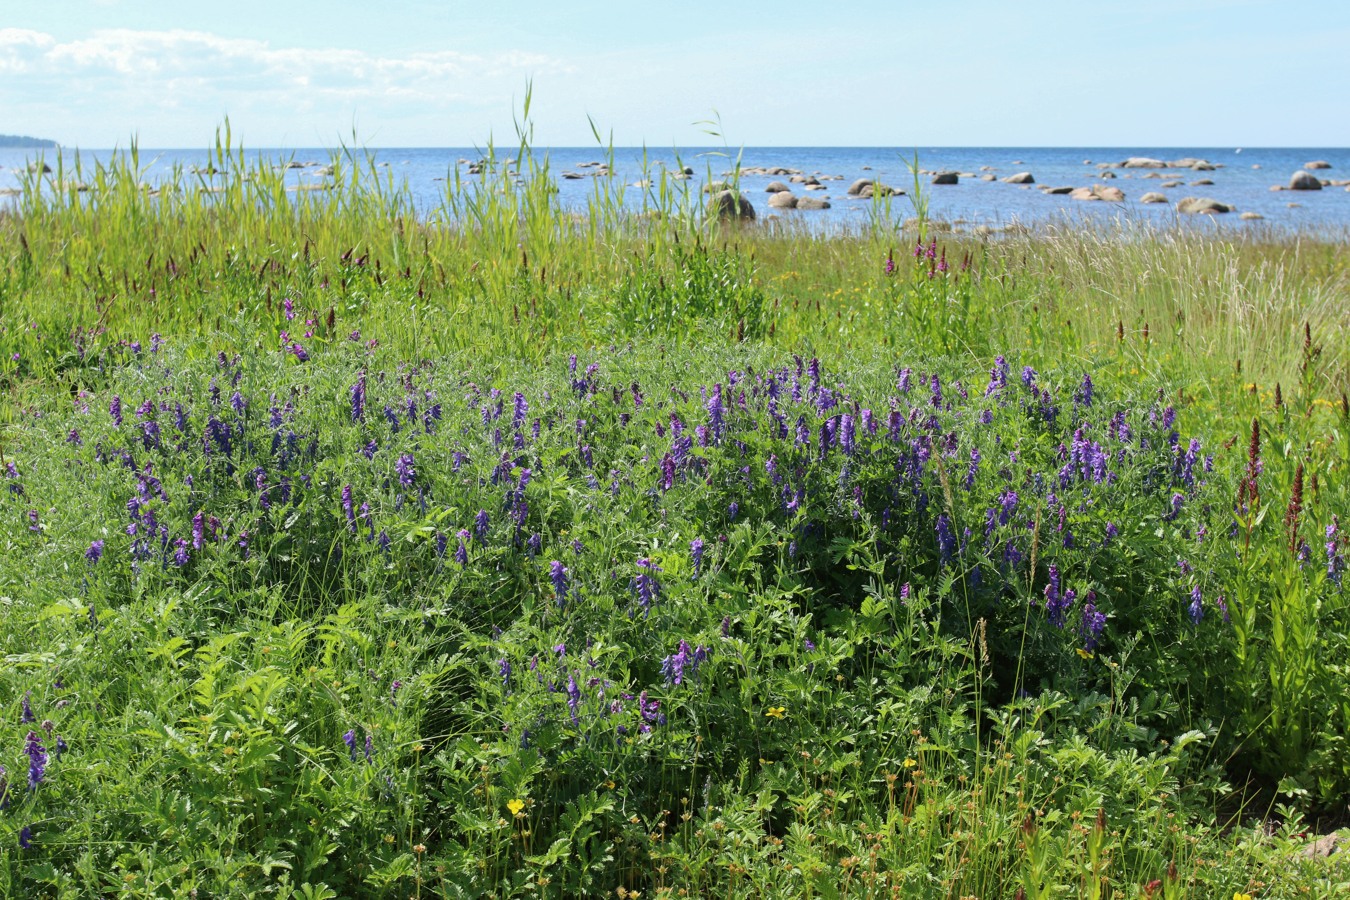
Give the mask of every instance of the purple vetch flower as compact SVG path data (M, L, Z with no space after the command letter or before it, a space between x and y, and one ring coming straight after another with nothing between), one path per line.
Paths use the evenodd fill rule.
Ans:
M581 692L573 674L569 673L568 681L566 686L567 704L573 725L579 725L578 711L581 699Z
M700 576L702 568L705 545L702 538L696 538L691 541L690 546L691 556L694 568L694 573L693 577L696 579Z
M402 454L397 460L395 464L395 469L400 486L406 488L410 488L414 483L416 475L414 464L414 457L410 454Z
M448 538L443 532L437 531L435 535L435 545L436 555L438 559L443 558L446 552L448 544Z
M458 543L457 548L454 554L454 560L462 567L467 567L468 557L466 542L470 540L470 534L466 529L462 529L457 532Z
M105 545L103 539L97 539L91 543L89 547L85 552L85 559L92 565L97 564L102 557Z
M650 733L652 725L664 725L666 720L665 715L660 713L660 702L656 700L649 700L647 692L643 690L638 697L638 708L642 723L639 727L640 733Z
M529 406L522 392L515 392L513 398L513 411L512 428L518 429L523 425L527 418Z
M1024 367L1021 376L1021 380L1025 387L1030 388L1035 387L1037 380L1037 373L1034 368L1028 365Z
M42 529L39 519L39 512L35 509L30 509L26 515L30 523L28 527L31 532L40 533Z
M1098 611L1095 605L1096 593L1089 590L1083 609L1080 626L1080 634L1084 641L1084 649L1090 653L1094 651L1106 623L1106 616Z
M367 762L372 761L373 751L373 739L371 733L367 731L365 735L364 748L364 755Z
M838 429L839 445L842 452L848 456L852 456L855 450L855 422L852 415L846 413L841 416Z
M1085 407L1091 407L1094 393L1094 386L1089 374L1085 373L1079 387L1075 392L1074 397L1074 403Z
M122 401L119 395L115 395L111 400L109 409L110 415L115 425L119 427L123 424Z
M300 362L306 362L309 358L308 354L301 344L297 343L292 343L288 349L296 358Z
M32 848L32 831L31 826L26 825L21 828L18 839L21 849L28 850Z
M1230 616L1225 597L1223 595L1219 595L1215 602L1221 612L1224 623L1226 624L1230 622Z
M187 565L189 558L189 554L188 549L189 545L187 540L182 538L177 538L174 543L175 551L173 555L173 562L176 567L181 568Z
M65 442L77 446L82 446L83 442L81 437L77 429L72 428L69 432L65 439Z
M230 398L230 404L236 413L242 415L246 410L247 406L247 402L239 391L235 389Z
M950 562L957 549L957 541L952 529L949 517L944 513L939 515L936 525L937 538L941 564L945 566Z
M366 373L362 370L355 384L349 389L351 419L354 423L363 421L365 412L366 396Z
M652 604L662 596L662 587L654 574L663 571L648 558L641 558L636 562L639 570L633 581L633 588L637 596L639 606L644 610L644 615L649 614Z
M33 712L30 701L31 691L26 691L21 702L21 724L29 724L36 721L36 717Z
M990 382L985 393L986 398L1006 388L1009 371L1009 366L1004 356L1000 355L996 357L994 366L990 369Z
M1201 621L1203 617L1202 594L1201 587L1197 584L1192 587L1190 594L1191 601L1188 607L1188 614L1193 625L1198 625Z
M902 601L907 601L911 595L911 586L909 582L905 582L901 587L900 592L900 597Z
M728 520L734 522L739 512L739 504L733 500L728 507Z
M392 541L386 530L382 530L378 533L377 542L380 550L387 555L390 553Z
M194 549L200 550L204 542L204 514L199 510L192 518L192 539L191 544Z
M557 605L561 608L565 605L568 596L569 584L568 580L569 572L561 561L555 560L550 563L550 579L554 588Z
M48 761L48 754L36 731L30 730L26 737L25 752L29 758L29 791L36 790L38 784L45 780L45 772Z
M502 686L509 691L512 672L512 667L508 658L502 657L497 661L498 669L498 673L501 679Z
M687 641L682 639L679 643L676 652L664 658L661 664L661 671L668 685L682 685L687 673L689 680L696 680L698 669L708 656L707 648L700 645L695 649L690 647Z
M1057 627L1064 628L1064 614L1071 607L1076 595L1072 589L1062 590L1060 573L1057 565L1050 563L1047 583L1044 593L1046 601L1045 605L1050 622Z
M970 454L970 460L964 482L964 487L968 491L973 489L981 458L978 448L972 448Z
M485 542L489 528L490 522L489 516L486 510L481 509L476 515L474 521L474 534L480 542Z

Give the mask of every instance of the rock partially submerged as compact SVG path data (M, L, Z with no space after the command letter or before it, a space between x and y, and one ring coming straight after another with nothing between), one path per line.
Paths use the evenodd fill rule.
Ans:
M1001 180L1005 183L1014 184L1034 184L1035 180L1032 174L1028 172L1021 172L1006 177Z
M1234 206L1209 198L1186 197L1179 201L1176 206L1178 212L1189 214L1222 214L1234 211Z
M1085 187L1072 190L1068 195L1072 199L1087 201L1121 202L1125 200L1125 193L1118 188L1097 184L1089 188Z
M1331 165L1327 162L1323 160L1316 160L1304 163L1304 169L1309 170L1330 169Z
M1158 203L1168 203L1167 196L1157 192L1147 192L1140 199L1141 203L1151 204Z
M940 172L933 175L931 183L935 185L955 185L959 183L959 173L953 172Z
M1323 186L1320 180L1307 171L1296 171L1291 177L1288 186L1288 190L1321 190Z
M798 198L788 191L785 190L772 193L767 202L768 207L776 209L795 209L798 204Z

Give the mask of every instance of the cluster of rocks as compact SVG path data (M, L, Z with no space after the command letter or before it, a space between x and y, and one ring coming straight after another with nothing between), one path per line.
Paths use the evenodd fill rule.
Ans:
M1132 157L1119 162L1096 163L1097 168L1102 170L1115 169L1174 169L1183 168L1198 171L1212 171L1218 168L1223 168L1225 164L1215 164L1203 159L1187 157L1176 160L1167 161L1146 157Z

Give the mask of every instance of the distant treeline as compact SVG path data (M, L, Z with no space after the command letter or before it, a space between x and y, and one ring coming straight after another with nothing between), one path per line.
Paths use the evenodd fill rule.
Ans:
M0 134L0 148L21 148L54 149L59 146L55 141L19 135Z

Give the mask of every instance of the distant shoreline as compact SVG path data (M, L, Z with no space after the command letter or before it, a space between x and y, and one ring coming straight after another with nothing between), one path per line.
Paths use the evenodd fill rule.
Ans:
M0 134L0 149L59 149L60 145L56 141L28 136Z

